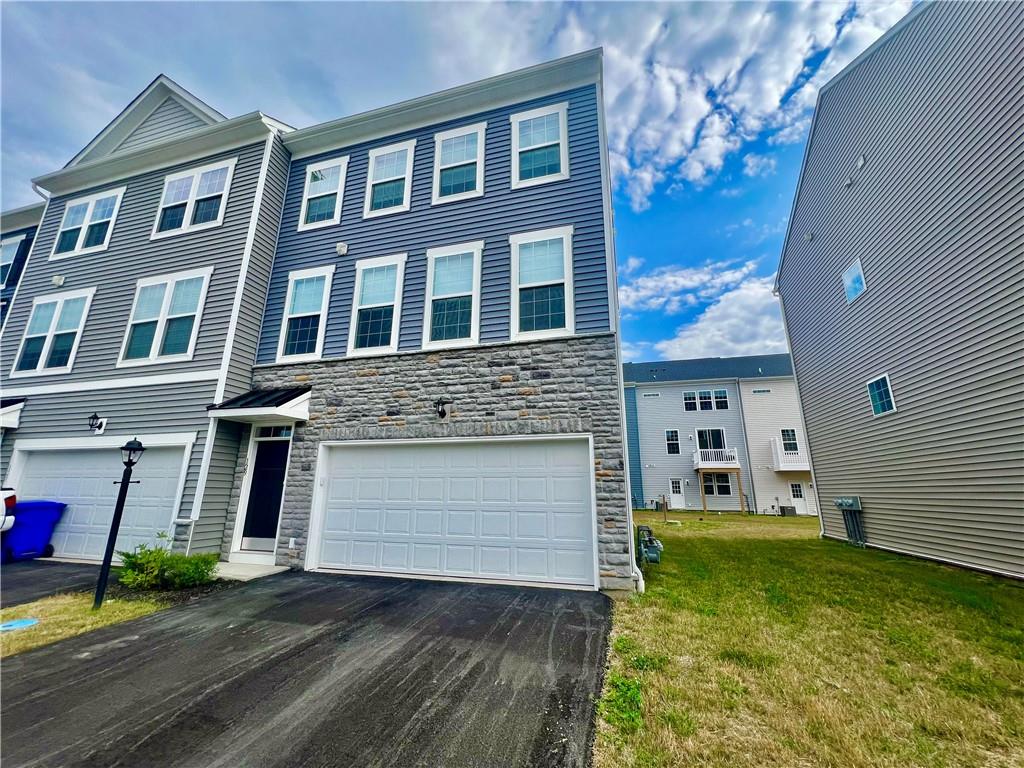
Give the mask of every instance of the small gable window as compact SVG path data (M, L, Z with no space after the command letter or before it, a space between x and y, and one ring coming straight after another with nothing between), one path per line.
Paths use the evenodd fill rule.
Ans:
M299 231L339 224L348 160L347 156L313 164L307 167L302 205L300 216Z
M108 246L125 187L114 190L109 190L86 197L69 201L66 205L51 258L61 258L102 251Z
M449 130L435 135L435 150L433 192L433 204L477 197L483 195L484 173L484 143L486 122Z
M227 161L223 161L167 176L165 182L152 238L158 238L193 230L215 227L222 223L236 158Z
M512 115L512 189L530 186L569 178L568 134L567 119L568 102L556 104Z
M364 205L364 218L409 210L410 206L411 182L414 151L416 140L410 140L405 142L376 149L370 151L365 204Z

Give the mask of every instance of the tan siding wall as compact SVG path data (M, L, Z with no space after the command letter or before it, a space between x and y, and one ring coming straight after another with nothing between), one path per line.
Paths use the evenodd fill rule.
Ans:
M779 280L827 535L845 537L842 520L830 501L835 494L861 495L868 543L1024 577L1024 160L1024 3L935 3L880 46L821 96ZM873 418L865 381L888 372L899 412ZM852 305L846 305L839 274L858 256L862 261L868 290ZM854 161L863 152L868 163L858 172ZM848 190L842 182L849 174L855 181Z

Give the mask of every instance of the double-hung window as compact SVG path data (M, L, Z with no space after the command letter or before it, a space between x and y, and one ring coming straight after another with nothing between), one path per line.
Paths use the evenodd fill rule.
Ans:
M880 416L897 410L894 398L892 394L891 386L888 374L885 374L870 381L867 384L872 410L873 416Z
M511 188L515 189L569 178L569 165L567 115L568 103L560 103L512 115L512 177Z
M678 430L665 430L666 446L666 452L670 455L680 455L680 443Z
M65 373L71 371L95 288L35 297L27 326L17 355L12 377L32 375Z
M480 281L483 241L427 250L427 294L422 345L426 349L451 347L477 343L479 338Z
M698 392L700 411L709 411L714 409L714 402L712 390L702 390Z
M791 452L795 453L799 451L799 447L795 429L781 429L781 434L783 450L786 452Z
M206 293L213 267L145 278L138 280L135 296L118 367L134 366L192 359Z
M695 391L684 391L683 395L684 411L698 411L697 395Z
M164 237L178 233L218 226L222 223L231 181L237 157L166 176L161 200L153 230L152 238Z
M0 244L0 288L5 287L9 276L12 269L14 260L23 240L25 239L25 235L21 235L3 240Z
M52 254L51 259L62 258L103 251L108 247L117 214L126 188L122 187L69 201L66 205Z
M364 218L409 210L414 152L416 140L410 140L405 142L371 150L369 154L369 161L364 208Z
M572 256L572 225L510 236L512 269L511 336L512 341L571 335L574 331L574 314Z
M355 292L349 332L348 349L349 356L397 351L404 270L407 254L403 254L360 260L356 262Z
M726 389L717 389L713 391L714 399L714 406L716 410L726 410L729 408L728 393Z
M484 174L484 152L486 123L480 123L435 134L435 147L432 204L478 197L483 194Z
M338 224L340 219L347 168L349 157L345 156L309 165L306 169L305 184L298 230L303 230Z
M731 480L728 473L703 473L703 481L704 493L708 496L731 496Z
M278 349L278 359L291 361L317 359L322 356L326 325L326 315L335 268L334 264L290 272Z

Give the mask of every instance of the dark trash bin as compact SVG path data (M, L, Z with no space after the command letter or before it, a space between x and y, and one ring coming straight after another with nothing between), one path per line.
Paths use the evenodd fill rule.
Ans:
M50 541L56 525L60 520L67 505L61 502L42 500L19 501L14 508L13 513L15 520L13 527L2 535L0 546L0 554L3 562L7 562L52 556L54 550Z

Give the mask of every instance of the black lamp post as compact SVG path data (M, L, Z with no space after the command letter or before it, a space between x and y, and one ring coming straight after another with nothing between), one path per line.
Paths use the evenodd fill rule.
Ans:
M94 610L101 607L106 589L114 550L128 490L128 486L132 483L131 479L133 468L139 461L145 448L137 438L134 438L121 447L122 460L125 467L121 481L114 483L120 485L108 539L94 598Z

